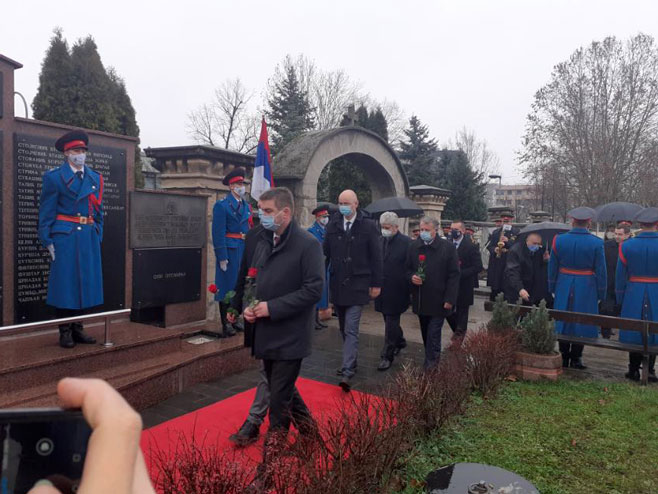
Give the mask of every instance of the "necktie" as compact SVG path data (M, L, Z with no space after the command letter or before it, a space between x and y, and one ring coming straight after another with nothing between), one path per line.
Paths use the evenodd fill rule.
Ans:
M459 244L459 243L455 241L454 243L453 241L455 248L458 248Z
M275 248L278 244L280 240L280 236L276 235L274 235L273 238L273 244Z
M352 222L348 221L346 223L346 230L344 231L349 232L351 228L351 223Z
M74 173L76 174L74 175L76 175L78 179L82 180L83 176L83 172L82 171L78 171Z

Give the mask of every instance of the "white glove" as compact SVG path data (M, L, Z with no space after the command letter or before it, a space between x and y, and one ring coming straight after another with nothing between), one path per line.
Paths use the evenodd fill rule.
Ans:
M220 268L222 271L226 271L227 269L228 264L228 260L221 260L220 263Z
M53 262L55 259L55 251L54 244L51 244L47 246L47 250L48 250L51 256Z

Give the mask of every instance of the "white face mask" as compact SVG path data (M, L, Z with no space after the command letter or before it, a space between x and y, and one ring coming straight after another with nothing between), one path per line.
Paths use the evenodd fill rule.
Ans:
M246 191L246 190L245 186L237 186L239 187L235 187L233 190L239 197L243 197L245 195Z
M381 231L382 236L386 238L393 236L393 231L389 229L386 229L382 228Z
M329 218L328 216L323 216L325 217L320 218L319 222L322 226L326 226L328 224Z
M86 157L86 153L82 153L80 154L70 155L69 158L70 162L77 168L81 168L85 165Z

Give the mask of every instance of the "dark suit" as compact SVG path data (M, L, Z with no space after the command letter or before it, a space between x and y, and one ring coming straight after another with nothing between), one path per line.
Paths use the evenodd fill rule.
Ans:
M505 298L508 303L516 304L520 297L519 292L524 288L529 294L530 302L523 301L523 305L538 305L543 298L546 302L548 307L552 307L553 303L552 297L548 290L547 273L548 262L544 260L545 247L532 254L524 242L519 242L512 247L508 253L504 282L504 288Z
M477 277L479 273L483 268L480 252L478 246L472 242L468 236L463 236L461 241L457 249L458 259L460 270L460 280L456 306L455 310L446 319L454 333L465 334L467 329L469 309L474 302L474 287L477 282Z
M616 240L613 239L604 241L604 251L606 263L607 275L607 283L606 298L600 302L600 313L604 315L614 316L618 317L621 311L621 306L616 301L615 283L616 279L616 271L619 254L619 244ZM601 333L604 338L610 338L612 333L611 329L601 327Z
M491 286L491 292L490 299L494 300L497 294L503 291L503 284L504 274L507 258L507 252L513 245L520 231L518 228L512 226L510 230L506 231L504 235L508 240L504 245L500 253L500 258L496 253L497 246L505 225L494 230L489 237L486 247L490 254L487 272L487 286Z
M406 274L406 258L411 239L402 233L398 233L392 237L382 239L384 257L383 280L381 295L375 300L375 310L382 313L385 321L385 343L380 357L393 361L395 349L405 346L405 342L400 324L400 315L408 309L410 301L410 288Z

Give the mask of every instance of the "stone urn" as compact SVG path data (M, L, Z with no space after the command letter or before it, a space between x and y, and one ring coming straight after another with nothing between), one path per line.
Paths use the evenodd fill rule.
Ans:
M517 377L524 380L535 381L545 379L556 381L562 373L562 359L560 353L544 354L539 354L522 351L518 351L515 355L515 365L514 372Z

